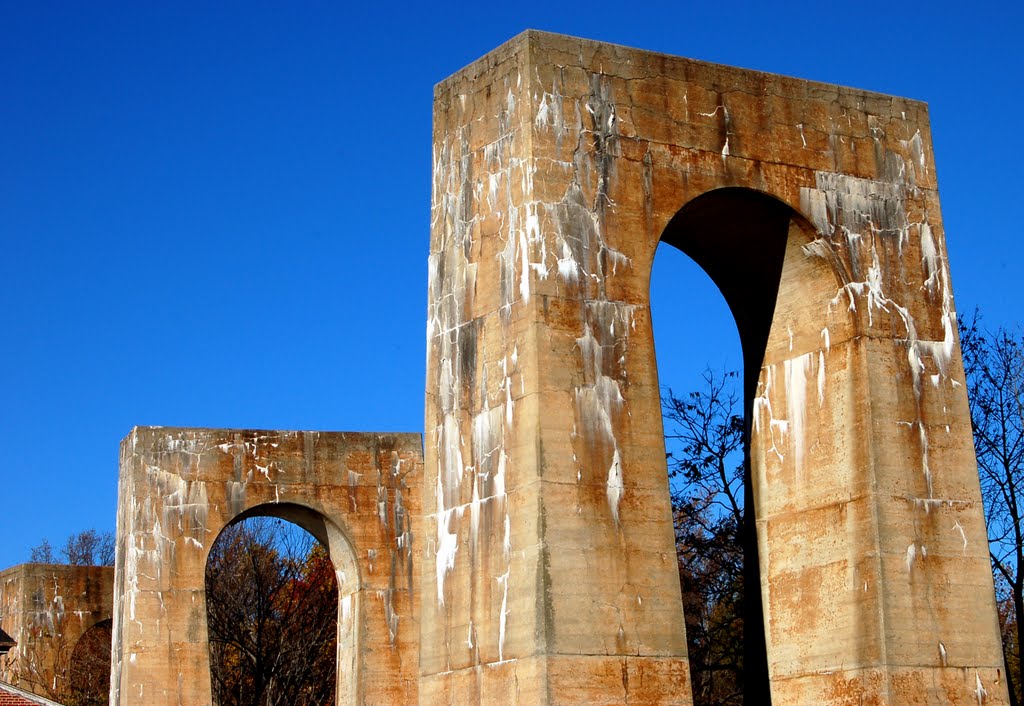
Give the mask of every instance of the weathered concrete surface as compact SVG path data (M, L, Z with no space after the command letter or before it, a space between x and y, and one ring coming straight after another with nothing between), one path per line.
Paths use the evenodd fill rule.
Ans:
M419 534L422 440L418 434L391 434L163 428L136 428L122 443L115 598L111 704L211 704L204 571L209 551L221 531L232 522L249 515L274 515L296 522L326 544L336 569L339 588L339 631L338 704L409 704L416 700L418 642L417 577L413 569L412 539Z
M656 246L663 239L688 252L717 282L737 318L743 344L752 424L752 471L774 704L1005 704L1001 654L926 106L916 101L710 64L556 35L528 31L438 85L435 92L426 418L419 699L423 703L689 703L686 651L669 504L649 303L649 279Z
M112 618L114 567L43 564L22 564L0 571L0 627L15 639L18 645L0 660L0 680L46 697L57 698L67 693L74 649L80 637L97 623Z

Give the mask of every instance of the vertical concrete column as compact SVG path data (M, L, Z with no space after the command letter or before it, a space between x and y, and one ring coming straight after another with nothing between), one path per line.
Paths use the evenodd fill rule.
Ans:
M136 429L122 442L121 451L112 651L111 704L212 704L206 619L205 564L209 548L223 524L210 534L207 530L208 501L204 482L197 477L192 462L205 445L197 439L182 439L150 429Z
M874 178L817 172L815 186L801 188L801 208L814 225L792 232L754 412L753 460L772 691L774 704L843 703L852 697L886 703L1007 703L983 515L942 228L927 135L927 114L921 110L903 126L886 125L878 117L864 116L876 160ZM911 136L908 155L900 155L889 146L897 129Z
M540 54L535 35L528 32L439 85L435 94L434 171L428 324L425 490L428 535L424 557L420 698L425 703L690 702L684 628L673 537L646 292L651 243L641 238L619 247L606 240L615 121L605 84L580 67L559 76L558 62ZM563 80L569 83L563 98L551 85ZM632 257L648 264L633 269Z

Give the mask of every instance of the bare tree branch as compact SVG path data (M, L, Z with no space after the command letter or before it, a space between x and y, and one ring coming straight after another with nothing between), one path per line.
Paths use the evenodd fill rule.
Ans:
M743 522L744 423L739 411L738 373L717 374L709 370L705 372L703 389L678 398L671 389L663 399L666 438L681 585L683 589L694 701L696 706L715 706L743 703L743 546L741 534Z
M337 588L332 564L326 550L305 532L285 521L264 517L251 518L225 529L211 550L206 572L208 627L211 655L211 675L214 702L223 706L245 705L273 706L279 704L333 704L336 678Z
M989 533L989 547L1000 607L999 613L1011 703L1016 706L1022 702L1021 686L1024 681L1019 647L1024 643L1024 500L1024 335L1001 327L991 331L984 329L977 311L971 319L960 321L959 328L968 391L974 441Z

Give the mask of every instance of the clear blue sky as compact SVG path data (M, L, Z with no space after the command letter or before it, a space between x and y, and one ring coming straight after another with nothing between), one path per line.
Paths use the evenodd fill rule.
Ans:
M0 423L5 443L0 500L0 568L28 559L28 549L47 535L55 545L73 530L114 528L119 440L135 425L164 425L402 431L422 430L432 85L526 28L536 28L922 99L929 102L957 305L962 312L980 304L992 324L1021 321L1022 227L1016 216L1022 147L1019 42L1024 26L1018 3L891 3L886 5L725 3L501 3L418 3L409 9L390 3L8 2L0 4ZM675 361L681 371L662 381L681 388L721 352L738 360L734 331L720 298L692 267L675 296L690 298L679 327L702 332L707 347ZM696 319L707 308L711 324Z

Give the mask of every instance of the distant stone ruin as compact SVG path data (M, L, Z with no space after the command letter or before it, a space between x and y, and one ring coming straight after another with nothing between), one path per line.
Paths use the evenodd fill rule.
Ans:
M339 703L410 704L691 703L685 632L674 544L649 299L649 279L656 246L663 240L690 255L717 284L736 318L744 353L753 503L757 528L768 669L774 706L817 704L1003 704L1008 702L926 106L916 101L533 31L526 32L439 84L435 90L425 453L418 435L138 428L122 444L114 639L114 704L209 704L210 690L203 574L209 549L224 526L255 513L293 518L327 545L339 575Z
M116 567L112 704L211 704L210 661L206 624L205 570L210 548L225 526L253 515L276 516L296 523L326 546L335 568L339 590L338 671L338 704L416 702L418 638L418 576L414 571L414 540L421 517L422 443L419 434L386 434L192 429L148 427L135 429L122 443Z
M98 677L96 673L79 674L78 663L85 657L78 648L91 630L103 631L109 636L112 611L114 568L107 566L81 566L50 564L22 564L0 571L0 630L10 636L14 644L7 650L0 644L0 681L39 695L53 698L62 697L74 692L76 677ZM110 675L105 673L100 675L105 681Z

